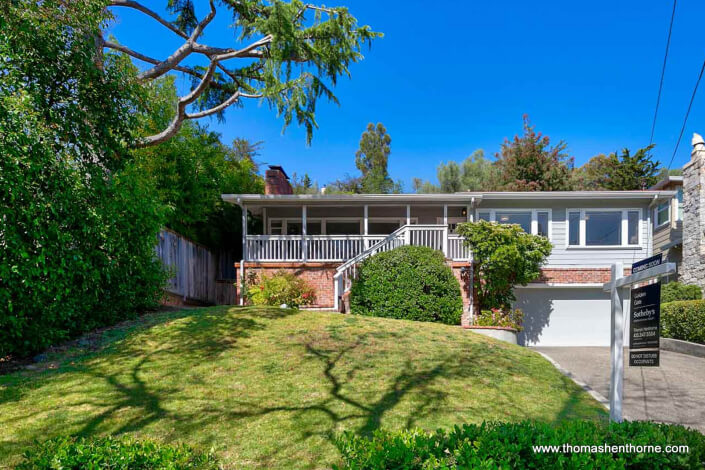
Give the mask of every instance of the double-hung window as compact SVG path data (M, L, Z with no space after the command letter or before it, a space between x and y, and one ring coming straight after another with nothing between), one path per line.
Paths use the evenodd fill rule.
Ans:
M668 223L670 220L670 215L671 201L667 201L660 204L654 209L654 225L656 228L661 227Z
M477 219L504 224L514 224L518 225L527 233L544 236L551 239L551 209L491 209L489 210L479 210L477 213Z
M567 214L567 246L582 247L604 247L641 246L640 229L641 210L637 209L568 209Z

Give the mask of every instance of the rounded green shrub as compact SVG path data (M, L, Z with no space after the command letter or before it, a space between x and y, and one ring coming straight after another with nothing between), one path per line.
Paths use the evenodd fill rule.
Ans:
M375 255L364 261L359 268L357 279L353 282L350 294L351 312L354 314L450 324L459 324L463 307L460 286L451 269L445 263L445 258L441 252L426 247L416 246L403 246L393 250Z
M705 344L705 300L691 300L687 301L677 301L662 304L661 311L661 332L664 337Z
M696 285L688 285L673 281L668 283L662 284L661 291L661 302L666 303L676 301L695 300L699 300L703 298L701 288Z
M118 438L110 437L92 438L58 437L38 444L24 454L24 461L15 467L16 470L47 470L64 469L87 470L99 469L122 470L216 470L221 467L213 454L199 452L185 445L166 445L147 440L138 441L127 437Z
M600 423L576 420L557 425L536 422L465 424L452 429L429 432L414 430L392 432L379 430L370 438L347 432L336 441L343 457L343 465L335 468L342 469L466 469L474 468L491 469L652 469L687 469L702 468L705 461L705 435L682 426L647 422ZM533 446L557 446L558 451L537 451ZM665 446L688 446L679 448L669 452ZM660 446L660 453L655 447Z

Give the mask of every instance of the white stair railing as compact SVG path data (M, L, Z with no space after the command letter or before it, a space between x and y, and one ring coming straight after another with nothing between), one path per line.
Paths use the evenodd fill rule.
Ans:
M388 251L403 245L426 246L441 251L448 257L449 247L448 227L444 225L404 225L380 241L371 246L366 250L342 264L337 269L334 278L335 309L340 312L340 300L342 295L350 289L353 280L357 275L357 267L364 260L378 253ZM455 249L454 244L450 246Z

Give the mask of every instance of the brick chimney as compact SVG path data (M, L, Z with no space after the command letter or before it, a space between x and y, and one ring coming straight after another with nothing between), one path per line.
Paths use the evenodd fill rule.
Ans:
M289 181L289 178L281 166L274 165L270 165L269 168L265 173L265 195L278 195L293 194L293 189Z
M683 242L682 262L679 268L679 281L690 284L696 284L705 290L705 150L705 142L700 134L693 134L691 160L683 168Z

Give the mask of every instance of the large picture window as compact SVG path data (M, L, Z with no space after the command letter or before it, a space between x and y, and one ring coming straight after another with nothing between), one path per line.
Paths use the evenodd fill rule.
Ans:
M640 246L641 211L637 209L601 210L595 209L579 210L567 210L567 246L602 247Z
M504 224L514 224L518 225L526 232L531 234L544 236L551 239L551 219L552 217L550 209L484 209L477 211L477 220L482 220Z
M620 245L622 238L621 227L622 229L622 216L621 212L608 211L608 212L592 211L585 212L585 244L588 246L605 246Z

